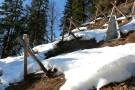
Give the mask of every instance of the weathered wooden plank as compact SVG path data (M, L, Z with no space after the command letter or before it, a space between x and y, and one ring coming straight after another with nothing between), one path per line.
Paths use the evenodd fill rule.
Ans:
M113 6L110 18L111 18L114 11L115 7ZM116 2L116 0L114 3L115 6Z
M27 76L27 58L28 54L26 49L24 49L24 78L28 77ZM24 41L27 46L28 41L27 43L27 34L22 35L24 36Z
M61 22L64 26L71 34L76 40L78 38L70 31L72 30L69 30L67 26L61 21L63 20L60 20Z
M37 72L28 74L28 77L39 75L45 74L45 72L41 71Z
M107 16L96 6L95 6L104 16L107 20L108 20Z
M81 31L78 26L77 26L75 22L74 22L69 18L68 18L76 28L80 31Z
M99 11L97 7L97 9L95 18L95 22L96 22L98 11Z
M46 73L47 73L48 74L46 74L49 78L50 77L48 73L46 72L48 71L47 70L39 60L29 48L23 41L24 40L22 40L18 37L16 38L18 42L22 45L23 45L23 48L26 49L26 50L31 56L39 66L41 70L42 70Z
M115 4L111 2L111 3L122 15L128 20L127 16L118 8Z
M72 22L70 20L70 24L69 28L71 31L72 26ZM69 32L68 37L70 34ZM72 21L72 16L71 19Z

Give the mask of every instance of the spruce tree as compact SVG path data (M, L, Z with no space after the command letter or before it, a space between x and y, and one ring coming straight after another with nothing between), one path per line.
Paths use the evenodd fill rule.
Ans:
M87 20L87 16L86 13L87 15L86 10L87 10L87 6L90 4L88 0L73 0L72 8L73 12L73 17L77 20L81 22L85 22Z
M4 58L10 55L14 55L16 54L15 50L15 46L17 45L16 37L20 36L21 37L22 37L22 33L26 32L25 31L25 24L24 20L25 20L23 16L24 16L23 13L23 5L22 7L23 1L21 0L5 0L3 4L2 2L2 6L0 6L1 11L1 15L2 17L0 19L0 31L2 32L4 31L2 38L2 43L1 41L2 46L2 50L1 48L2 53L1 58Z
M31 2L31 6L26 5L27 9L28 13L27 11L28 16L27 23L27 32L29 36L30 40L30 44L32 45L34 43L36 45L42 44L46 42L44 41L46 41L44 37L46 33L47 29L46 31L47 23L47 14L48 0L34 0Z
M73 2L73 0L67 0L66 5L64 7L64 11L62 12L64 15L65 16L61 17L61 19L63 22L65 17L67 20L66 21L66 25L69 26L70 25L70 21L67 19L70 18L72 16L73 16L72 6ZM60 27L60 30L62 30L63 24L62 24L58 27ZM66 28L64 33L65 33L69 32L66 30ZM61 33L61 35L62 35L62 34Z

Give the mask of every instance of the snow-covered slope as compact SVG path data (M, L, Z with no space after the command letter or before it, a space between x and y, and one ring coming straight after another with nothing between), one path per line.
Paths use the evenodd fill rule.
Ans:
M102 86L107 84L111 82L120 82L129 78L133 75L134 77L135 73L135 43L123 45L115 47L110 47L98 48L81 50L75 51L71 53L59 55L45 60L43 60L44 56L44 53L51 49L55 48L54 44L58 42L58 41L55 42L44 45L37 46L34 48L38 49L40 56L36 55L44 65L47 69L53 68L57 68L58 70L57 75L64 74L67 81L66 82L60 89L61 90L84 90L91 89L94 87L99 89ZM5 88L9 86L9 83L15 83L19 81L23 80L23 56L19 56L17 57L9 57L4 59L0 59L0 74L2 74L2 76L0 76L0 90L4 90ZM104 36L106 32L106 29L88 30L86 30L88 29L83 27L84 31L81 31L74 34L77 36L82 36L82 40L86 40L94 38L99 42L100 40L104 40ZM28 58L28 73L36 72L41 70L31 57L30 55ZM133 21L119 28L123 32L128 32L131 30L135 30L134 28L135 20L131 20ZM64 39L66 40L70 40L74 37L70 36L66 38ZM39 57L42 56L43 58ZM130 27L130 28L127 27L131 26Z

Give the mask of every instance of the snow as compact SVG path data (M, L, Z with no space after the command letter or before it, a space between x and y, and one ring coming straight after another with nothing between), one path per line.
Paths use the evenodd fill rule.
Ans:
M33 48L36 51L40 52L38 56L38 54L36 54L37 57L43 64L47 69L56 68L58 69L57 75L65 74L66 82L60 89L61 90L84 90L96 88L98 89L103 86L112 82L120 82L130 78L131 76L135 76L135 43L131 43L114 47L94 48L92 49L78 50L70 53L64 54L59 55L45 60L43 59L45 58L44 53L55 48L55 44L59 42L60 37L55 42L47 44L37 46ZM9 57L2 59L0 59L0 90L5 90L5 88L9 86L10 83L15 83L23 80L23 74L24 76L23 69L23 61L24 59L23 54L22 56L14 57ZM107 29L101 29L89 30L85 27L81 27L79 28L85 31L80 31L74 34L77 36L81 36L83 38L80 40L89 40L94 38L98 42L105 39L104 38ZM27 67L28 73L30 73L40 71L40 68L32 58L31 56L28 56L28 69ZM135 30L135 20L132 20L131 22L123 26L119 27L121 32L125 34L132 30ZM68 40L75 39L71 36L68 37L63 40ZM77 32L77 29L73 30Z
M134 31L135 29L135 19L133 20L129 23L120 27L121 32L125 34L126 34L130 31Z
M81 25L84 26L85 26L89 24L94 24L96 22L92 21L90 22L88 22Z
M97 29L95 30L90 30L82 31L75 33L75 36L78 37L83 37L79 40L89 40L95 38L97 42L102 41L100 40L104 40L105 32L106 34L107 29ZM74 37L72 36L68 36L70 37L64 38L64 41L68 41L72 39L74 39Z

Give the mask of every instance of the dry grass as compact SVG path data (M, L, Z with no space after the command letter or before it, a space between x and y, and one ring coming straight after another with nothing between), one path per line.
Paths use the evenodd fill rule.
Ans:
M65 83L65 79L63 75L52 79L50 79L47 77L38 77L32 78L34 77L29 78L26 80L15 84L11 84L11 86L5 89L8 90L59 90L60 87Z

